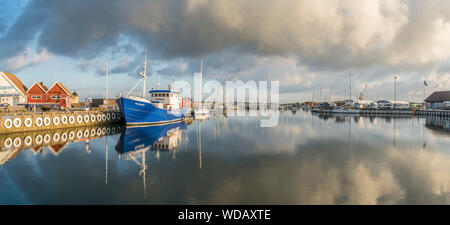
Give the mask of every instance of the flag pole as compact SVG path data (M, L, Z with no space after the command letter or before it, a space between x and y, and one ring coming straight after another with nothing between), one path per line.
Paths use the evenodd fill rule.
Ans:
M424 92L423 101L425 101L426 95L426 88L427 84L424 78L424 90L423 94Z

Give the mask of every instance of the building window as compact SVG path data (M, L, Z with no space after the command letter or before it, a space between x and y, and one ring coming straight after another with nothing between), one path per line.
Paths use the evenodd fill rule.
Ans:
M51 96L51 99L61 99L61 96Z
M30 98L35 99L42 99L42 96L33 96Z

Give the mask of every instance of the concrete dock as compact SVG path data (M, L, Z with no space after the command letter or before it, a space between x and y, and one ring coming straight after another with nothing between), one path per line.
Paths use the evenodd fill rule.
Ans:
M4 113L0 114L0 133L10 133L57 129L74 127L87 126L123 123L122 117L119 111L109 110L92 110L90 111L77 111L73 112L67 111L35 112L26 112Z

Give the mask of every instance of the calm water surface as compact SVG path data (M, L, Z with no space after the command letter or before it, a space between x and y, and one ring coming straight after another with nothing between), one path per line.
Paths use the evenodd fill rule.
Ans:
M7 204L448 204L450 200L450 121L420 118L377 118L345 116L320 116L301 111L294 113L288 111L280 113L280 124L273 128L259 128L259 119L254 117L233 117L213 116L205 121L195 121L191 124L174 124L166 126L128 129L121 127L101 127L1 136L0 167L0 204ZM23 140L29 135L34 142L28 146L18 140ZM37 135L43 136L42 144L34 143ZM4 145L9 137L14 143L12 147Z

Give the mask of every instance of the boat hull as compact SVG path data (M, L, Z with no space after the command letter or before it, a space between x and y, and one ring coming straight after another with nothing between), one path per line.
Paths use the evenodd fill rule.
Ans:
M156 107L151 103L128 98L124 97L121 97L116 100L116 102L127 125L131 126L148 125L153 125L169 123L178 122L184 119L185 114L186 110L171 110L161 109Z

